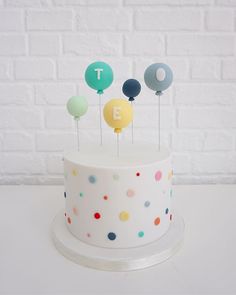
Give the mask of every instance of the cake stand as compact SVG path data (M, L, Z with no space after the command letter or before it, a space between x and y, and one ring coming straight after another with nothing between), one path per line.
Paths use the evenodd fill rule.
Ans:
M55 217L52 224L52 238L55 245L59 252L67 258L81 265L96 269L110 271L128 271L146 268L160 263L166 260L175 254L180 248L182 244L184 236L184 222L181 216L175 213L173 215L174 217L167 232L162 237L155 241L145 245L133 248L119 249L112 249L99 247L90 245L83 242L78 239L69 232L65 224L64 214L62 210Z

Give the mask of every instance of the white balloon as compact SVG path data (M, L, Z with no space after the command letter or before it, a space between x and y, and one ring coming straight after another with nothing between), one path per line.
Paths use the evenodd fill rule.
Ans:
M156 72L156 77L158 81L164 81L166 76L166 73L164 69L162 68L158 68Z

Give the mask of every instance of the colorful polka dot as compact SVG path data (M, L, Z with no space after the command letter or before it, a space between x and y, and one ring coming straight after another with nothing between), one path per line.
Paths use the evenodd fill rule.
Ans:
M69 217L68 216L67 221L70 225L71 223L71 218Z
M144 232L142 231L141 230L138 234L138 235L141 239L144 235Z
M170 215L170 220L171 222L173 217L171 213Z
M91 234L89 233L87 233L87 237L90 238L91 236Z
M67 194L66 196L66 192L64 192L64 196L66 199Z
M138 178L140 176L140 172L137 172L136 175Z
M94 214L94 218L96 219L100 219L101 218L101 214L97 212Z
M114 180L119 180L119 175L118 174L114 174L113 177Z
M75 215L77 216L78 214L78 209L75 207L74 206L72 210L74 214Z
M90 175L88 179L90 183L94 184L96 181L97 180L95 176L93 175L91 175L91 177Z
M81 191L79 195L81 197L83 197L84 195Z
M64 213L64 214L66 218L66 213Z
M123 221L127 221L128 220L130 216L128 212L124 211L122 211L119 215L120 220Z
M161 171L157 171L155 174L155 179L156 181L160 181L162 177L162 172Z
M113 240L112 241L116 239L116 234L112 232L109 232L111 233L107 233L109 234L107 235L109 240Z
M75 176L79 175L78 174L77 170L75 169L72 170L72 175Z
M166 214L168 214L169 210L170 209L166 208L165 213Z
M155 226L156 225L159 225L160 223L160 218L158 216L154 221Z
M135 191L132 189L128 189L126 194L127 194L128 197L133 197L135 195Z
M171 188L170 193L170 197L174 196L173 195L173 192Z
M108 196L106 195L104 196L103 197L104 200L108 200Z
M168 180L170 180L172 178L173 174L173 170L171 170L168 174Z
M150 202L148 201L147 200L144 204L145 207L149 207L150 206Z

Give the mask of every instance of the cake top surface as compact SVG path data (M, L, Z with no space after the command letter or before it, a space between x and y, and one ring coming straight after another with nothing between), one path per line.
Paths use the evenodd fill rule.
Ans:
M79 165L101 168L126 168L140 166L144 166L153 164L157 162L163 161L169 158L170 154L169 150L165 147L161 147L160 152L157 146L152 144L122 144L120 148L120 153L118 158L114 145L106 146L92 145L86 145L82 147L80 151L68 151L64 153L64 159Z

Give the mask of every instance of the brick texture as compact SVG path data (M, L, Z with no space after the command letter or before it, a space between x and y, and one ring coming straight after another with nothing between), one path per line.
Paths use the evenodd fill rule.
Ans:
M148 65L155 62L165 62L173 69L174 79L172 87L166 90L161 98L161 141L173 151L174 183L234 183L236 178L236 32L235 18L236 8L236 0L4 0L0 1L0 176L0 183L31 183L63 183L62 155L64 150L76 148L74 121L68 114L65 106L69 97L80 94L88 98L89 105L88 114L80 121L81 137L81 144L89 142L93 145L99 141L98 97L95 90L88 87L84 80L84 73L88 64L96 60L102 60L110 64L114 71L114 83L105 91L101 101L104 105L109 99L124 96L121 89L123 82L132 77L141 80L142 90L134 105L134 114L135 140L155 144L157 139L157 97L146 86L143 80L143 74ZM114 133L103 120L104 141L108 144L114 140ZM126 127L122 135L122 140L130 141L131 129Z

